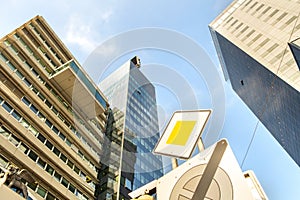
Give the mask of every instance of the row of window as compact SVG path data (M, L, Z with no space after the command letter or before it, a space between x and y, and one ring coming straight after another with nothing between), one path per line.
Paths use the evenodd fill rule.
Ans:
M53 35L54 34L49 33L48 29L50 29L44 25L40 19L36 19L36 22L38 26L36 27L39 27L46 35L46 37L50 38L50 42L51 40L54 44L54 47L58 48L61 53L65 56L67 60L70 59L70 56L68 52L66 52L66 51L62 46Z
M61 114L45 97L37 88L33 86L25 76L18 70L16 68L7 58L4 54L0 54L0 58L8 64L11 70L15 72L22 81L38 96L59 118L60 119L65 123L72 132L76 134L76 135L84 144L90 148L93 153L99 157L100 157L100 154L95 151L86 141L76 129L72 126L70 122L64 118ZM61 99L63 98L59 98L57 97L61 97L54 91L50 85L41 79L38 73L27 63L27 65L32 72L37 78L44 83L46 87L50 90L53 95L59 99L66 108L67 103ZM95 165L93 163L89 162L93 169ZM95 139L95 141L98 141L99 145L101 145L100 141ZM68 106L68 110L70 111L71 106ZM76 119L80 119L76 114ZM81 120L80 120L81 124L83 124ZM73 114L74 115L73 111L71 110ZM91 132L90 135L92 135Z
M61 175L56 171L54 169L51 165L47 163L37 155L34 151L29 148L17 137L2 125L0 127L0 135L4 136L6 138L15 146L20 150L32 160L40 167L44 170L51 176L52 176L65 187L74 194L80 199L84 199L87 200L88 198L87 196L82 193L82 192L75 188L75 186L71 183L64 177ZM43 187L37 184L28 184L28 186L42 197L47 199L48 200L55 199L54 195L50 193Z
M73 111L71 107L68 103L67 103L54 91L50 85L46 83L46 86L59 101L60 102L65 106L63 107L67 107L67 109L74 117L75 115L76 120L82 121L79 116L76 115ZM101 144L98 139L94 136L91 130L83 123L81 123L88 132L93 138L96 141L101 145ZM14 37L21 41L22 44L27 47L26 43L23 41L21 37L17 35L17 32ZM17 49L11 44L9 42L9 46L13 49ZM46 69L46 70L49 76L53 73L52 71L50 75L50 72L50 71ZM101 129L100 126L97 126L97 127L101 133ZM18 57L19 52L16 50L15 51ZM27 48L29 52L33 52L32 50ZM94 153L98 154L94 151L94 149L92 149ZM40 61L37 57L37 61L41 62ZM91 149L91 147L88 143L87 146L88 144ZM23 60L22 60L23 62L25 61ZM44 65L43 68L45 68ZM37 75L36 72L35 75Z
M51 46L46 40L40 33L36 27L31 23L30 22L29 26L39 37L47 47L57 59L60 62L59 65L56 66L58 66L62 64L63 62L59 55L57 54ZM43 50L41 49L42 52L46 54L44 55L47 55L45 51L46 50ZM50 60L51 63L54 62L49 58L47 56L48 60ZM54 66L55 68L55 64L52 64Z
M261 57L264 58L269 55L270 55L271 51L272 53L278 46L279 48L279 44L275 43L274 43L266 49L261 53ZM256 52L268 43L271 40L268 38L263 39L265 40L261 40L261 41L253 50ZM271 59L268 61L272 64L281 59L283 54L284 54L284 50L283 50ZM263 37L265 37L260 33L258 33L255 37L246 44L249 46L250 46L256 42L258 40ZM248 32L248 34L244 36L241 40L243 42L256 32L254 31L256 30L252 30ZM249 26L245 26L244 28L240 30L240 32L235 36L238 37L247 30L249 29ZM295 32L300 29L300 24L296 26L294 32ZM289 61L291 62L287 62L286 65L289 66L293 64L293 61ZM240 23L240 25L242 24L243 26L243 23Z
M2 107L16 119L21 125L27 129L36 137L50 150L57 156L66 164L77 174L84 180L86 179L86 177L85 173L80 170L72 161L68 159L66 155L65 155L58 149L48 140L46 138L42 133L38 132L38 130L34 127L24 118L15 110L14 110L12 106L5 101L4 101L2 97L0 95L0 106L2 103ZM91 182L90 185L91 187L95 189L95 183ZM60 136L61 138L63 137L61 136Z
M48 127L64 141L67 145L71 147L73 145L69 139L53 124L50 120L46 118L42 112L24 96L23 96L21 100L29 107L31 111L35 113ZM97 172L97 170L94 164L79 150L78 149L77 153L83 160L87 162L90 167L95 171ZM53 106L52 108L54 108Z
M260 10L261 11L263 11L256 17L259 19L263 16L265 17L264 22L268 22L270 19L274 19L274 21L270 24L273 26L283 19L285 17L289 14L286 12L281 13L279 16L275 17L274 16L278 13L280 13L281 12L277 9L272 9L269 5L267 8L265 4L259 4L258 2L254 2L251 0L249 0L241 9L241 10L245 9L247 6L248 8L245 12L247 13L252 10L254 11L250 14L253 15L258 14ZM291 18L287 20L284 24L279 27L280 30L282 30L297 19L297 17L296 16L292 16ZM256 8L256 9L253 8L257 7Z

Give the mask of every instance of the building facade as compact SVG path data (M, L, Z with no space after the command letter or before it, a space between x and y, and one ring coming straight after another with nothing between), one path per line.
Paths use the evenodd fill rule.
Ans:
M139 69L139 59L136 57L127 62L101 82L99 86L110 102L110 111L108 115L106 134L106 151L101 160L101 169L99 175L100 182L97 194L97 199L130 199L128 193L163 175L162 168L162 158L151 153L159 138L159 134L157 110L155 91L154 87Z
M222 68L225 79L230 81L233 89L277 140L295 161L299 166L300 164L300 98L299 46L300 28L300 1L294 0L236 0L217 17L209 26L215 46Z
M102 152L103 134L106 122L106 116L104 112L108 106L107 100L98 88L92 81L44 19L40 16L37 16L9 34L0 39L0 167L7 167L11 164L28 171L37 182L33 184L27 184L30 192L37 199L57 200L74 199L94 199L95 188L98 181L97 177L100 166L100 156Z

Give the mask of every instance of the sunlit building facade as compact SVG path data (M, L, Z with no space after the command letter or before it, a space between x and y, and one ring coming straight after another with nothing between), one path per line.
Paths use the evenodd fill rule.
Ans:
M300 27L300 1L294 0L236 0L217 17L209 26L216 50L221 64L225 79L229 80L234 90L253 112L276 139L295 161L299 166L300 164L300 100L300 76L299 67Z
M153 155L152 151L159 138L159 134L157 108L155 92L155 88L150 82L142 73L139 68L139 59L136 57L127 62L101 82L99 87L108 99L111 108L108 116L106 132L105 155L102 156L101 163L101 169L99 174L100 186L97 192L97 199L130 199L128 193L144 185L149 182L162 176L162 157Z
M48 24L41 16L37 16L7 35L0 39L0 165L4 168L11 164L28 171L37 182L33 184L27 184L29 191L37 199L57 200L74 199L94 199L95 188L98 181L97 177L100 166L100 156L102 152L103 136L106 119L104 112L108 106L107 100L98 88L92 81Z

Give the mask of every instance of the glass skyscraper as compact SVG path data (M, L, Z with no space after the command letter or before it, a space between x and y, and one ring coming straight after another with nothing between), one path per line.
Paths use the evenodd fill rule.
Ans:
M140 66L139 59L136 57L127 62L101 82L99 87L108 99L110 103L110 109L107 114L107 122L105 144L102 146L106 147L101 159L101 168L99 174L100 183L96 193L97 199L130 199L128 193L163 175L162 168L162 158L151 153L159 137L159 132L155 88L141 72L139 68Z
M300 30L300 2L296 0L236 0L217 17L210 25L210 30L223 71L226 80L230 80L233 89L259 119L281 145L295 161L300 166L300 92L300 76L299 69L300 46L299 42Z

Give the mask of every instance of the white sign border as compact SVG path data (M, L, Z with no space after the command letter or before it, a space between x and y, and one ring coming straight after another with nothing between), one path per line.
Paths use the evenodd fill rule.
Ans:
M196 145L200 138L205 127L212 112L212 110L210 109L206 109L204 110L187 110L175 111L172 116L165 128L163 132L153 151L153 153L167 156L183 159L189 159L191 156L196 146ZM165 144L167 139L166 140L165 133L166 133L168 129L173 128L175 124L172 125L171 123L175 123L177 121L173 120L178 114L191 113L192 113L200 113L206 112L204 113L208 113L205 120L200 125L202 126L200 132L195 134L194 137L190 137L188 142L193 144L183 152L180 153L175 155L175 151L174 154L169 153L165 153L157 150L160 145L161 142ZM173 146L177 146L174 148L180 148L179 146L175 145ZM189 141L192 140L193 142ZM175 122L171 122L174 121L176 121Z

